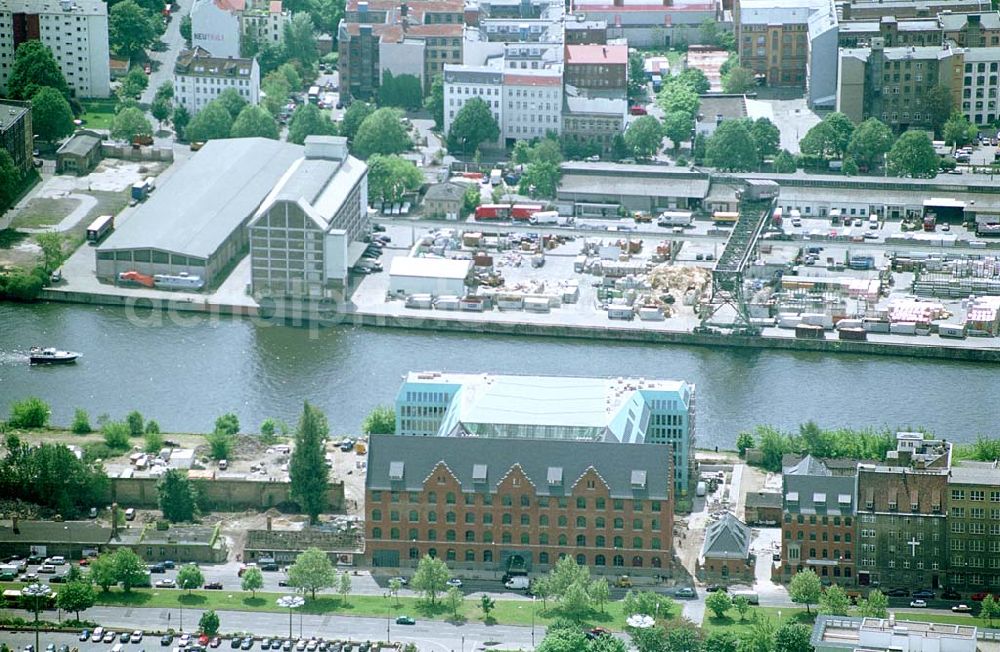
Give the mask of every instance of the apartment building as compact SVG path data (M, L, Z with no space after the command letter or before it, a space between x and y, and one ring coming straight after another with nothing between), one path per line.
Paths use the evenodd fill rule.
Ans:
M948 12L943 12L938 15L938 20L944 37L950 40L960 47L976 48L1000 46L1000 11L991 11L984 13L976 13L964 14Z
M1000 116L997 104L1000 87L998 83L998 66L1000 66L1000 47L977 47L966 49L963 56L964 63L961 78L961 111L973 125L992 125Z
M945 585L948 566L948 538L947 505L952 448L948 441L924 439L923 433L897 432L897 447L886 455L885 461L877 464L862 463L858 465L856 558L858 563L857 576L859 585L876 585L884 587L939 588Z
M885 16L893 16L898 19L911 18L933 18L944 12L959 14L984 13L992 10L989 0L853 0L841 3L838 7L842 20L877 20Z
M461 0L411 0L405 3L394 0L349 0L345 9L345 17L338 28L339 44L338 70L340 74L343 99L349 103L352 98L369 99L377 93L383 71L388 70L394 74L414 74L414 62L420 61L420 76L426 92L436 75L442 74L445 65L462 63L464 4Z
M581 145L590 144L598 144L603 155L612 153L615 137L624 133L628 106L626 98L592 98L578 95L573 87L566 87L563 109L563 117L562 132L565 139Z
M260 70L256 59L222 58L214 56L200 47L180 53L176 62L174 72L175 103L185 107L193 116L226 89L233 88L250 104L255 105L259 103L260 87Z
M934 18L898 18L894 16L884 16L880 18L867 20L840 20L839 45L844 48L869 47L873 38L881 38L885 47L910 46L939 46L943 41L943 31L939 20Z
M371 230L367 209L367 165L348 154L347 139L342 137L308 136L305 142L305 156L294 164L265 199L249 223L252 291L255 297L325 299L336 299L347 283L348 271L360 258L366 247L363 239Z
M968 587L972 592L987 591L997 594L1000 590L1000 465L995 461L990 463L976 462L963 462L958 466L952 467L948 480L948 582L951 587Z
M16 49L22 43L29 40L39 40L51 50L70 89L77 97L101 98L110 96L110 64L107 4L101 0L5 0L0 6L0 90L6 91L7 80L12 71Z
M678 42L697 43L700 37L700 26L705 20L719 21L731 8L729 0L720 3L697 0L681 2L666 2L662 0L575 0L571 5L573 16L586 21L600 21L607 24L607 39L626 39L630 47L645 47L668 48Z
M258 0L258 2L248 3L246 8L240 15L240 34L241 40L248 34L253 34L259 44L268 43L272 45L280 44L283 39L285 25L291 21L291 12L283 7L281 0L266 0L262 2Z
M628 69L628 47L624 45L567 45L565 51L565 83L573 86L590 96L625 97L627 93Z
M396 395L396 432L401 435L459 438L469 436L484 438L498 437L518 440L549 439L627 444L655 443L672 446L675 487L682 494L689 490L693 472L695 441L695 387L683 381L630 378L600 378L463 374L432 372L411 372Z
M929 90L940 86L951 90L955 108L959 107L962 91L963 51L950 45L886 47L880 38L873 38L869 48L841 48L837 100L837 109L857 123L871 117L876 117L899 132L912 128L929 128L931 116L923 105L923 99Z
M444 71L444 133L449 133L455 117L468 100L478 97L486 103L500 127L504 124L504 74L501 69L485 66L447 65ZM504 141L502 133L498 142Z
M836 58L839 29L836 8L831 0L810 0L803 2L788 0L736 0L733 13L736 46L741 65L753 71L762 82L770 86L807 88L809 103L814 106L832 106L835 100L837 72Z
M191 42L194 49L199 48L218 58L238 58L242 55L240 49L241 35L240 16L246 8L246 0L194 0L190 13L191 21Z
M0 100L0 147L10 155L16 168L23 174L29 172L33 167L33 133L31 107L31 103L12 100Z
M659 575L672 564L673 500L670 449L652 444L625 446L613 443L580 444L574 441L480 437L456 437L443 446L437 438L373 435L369 441L365 503L366 561L375 567L414 567L425 554L445 560L452 569L545 572L563 555L569 555L598 573Z
M789 581L794 574L809 568L822 578L837 583L853 583L855 579L854 537L856 475L834 474L825 463L811 456L807 456L799 462L783 469L781 566L777 573L782 581Z
M519 140L530 140L536 138L543 138L549 134L559 134L562 129L562 111L563 97L561 69L543 69L526 71L505 72L503 76L502 100L504 105L501 137L509 147Z

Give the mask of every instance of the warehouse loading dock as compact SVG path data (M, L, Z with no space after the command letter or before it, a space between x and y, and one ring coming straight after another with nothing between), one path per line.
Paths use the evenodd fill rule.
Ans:
M395 296L409 296L415 294L426 294L434 296L464 296L466 280L472 268L472 260L456 260L441 258L396 257L392 261L389 273L390 277L389 294Z
M964 216L966 205L964 201L948 198L935 198L933 197L923 201L924 216L932 214L936 216L938 223L944 223L959 224L964 222Z

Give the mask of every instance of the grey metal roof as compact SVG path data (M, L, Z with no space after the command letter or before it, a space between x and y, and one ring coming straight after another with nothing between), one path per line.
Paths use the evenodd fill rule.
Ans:
M574 96L567 94L565 98L566 109L571 113L576 114L593 114L610 115L624 119L627 109L627 100L619 98L601 97Z
M433 185L428 189L425 195L425 200L461 200L464 196L467 186L463 186L455 183L446 182Z
M100 144L101 140L100 136L89 131L79 131L68 140L57 150L57 154L70 154L78 156L85 156L91 152L94 148Z
M3 521L0 525L0 542L33 544L56 543L102 544L108 543L112 530L92 521L67 521L63 522L26 520L20 519L18 525L18 534L13 533L12 520Z
M714 122L720 115L722 119L735 119L747 117L746 97L742 95L723 94L725 95L700 95L698 122Z
M630 498L637 497L665 500L669 498L671 447L655 444L638 444L598 443L555 440L520 439L515 442L507 439L464 437L447 438L387 435L371 435L369 443L369 454L366 488L380 490L421 491L426 479L439 464L444 464L457 478L466 492L495 491L495 487L515 465L519 465L539 495L570 495L578 479L592 467L607 484L612 497ZM404 478L399 482L390 481L390 469L393 463L405 461ZM562 467L564 481L557 485L549 483L550 467ZM645 487L633 486L633 476L636 471L646 473ZM492 480L488 485L475 478L488 475Z
M952 466L948 483L979 484L1000 486L1000 465L997 461L991 462L979 462L963 461L958 465Z
M757 492L749 492L746 496L745 504L747 508L759 508L763 507L776 508L781 508L783 501L781 493L759 491Z
M293 163L304 155L303 146L262 138L211 140L166 181L99 247L99 251L144 248L161 250L194 257L208 258L256 209Z
M942 28L947 31L956 31L961 29L966 26L972 16L978 15L983 29L996 29L1000 28L1000 12L993 11L980 14L939 14L938 19Z
M821 461L808 454L806 457L794 465L783 469L783 475L800 475L823 476L830 476L832 474L828 467Z
M836 516L845 516L853 513L856 490L856 481L854 476L833 476L826 466L808 456L795 467L785 470L783 478L784 490L784 510L790 513L812 514ZM814 475L808 471L818 471Z
M562 179L557 193L561 197L568 194L608 196L609 195L671 197L685 197L702 199L708 195L709 179L691 178L651 178L638 175L627 177L566 174Z
M731 513L727 512L717 521L708 525L706 529L705 539L702 549L702 556L706 558L723 559L746 559L749 553L750 539L750 528Z

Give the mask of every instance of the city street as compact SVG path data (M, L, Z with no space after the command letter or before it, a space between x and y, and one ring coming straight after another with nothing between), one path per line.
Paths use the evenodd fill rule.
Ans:
M191 8L192 0L174 0L174 13L161 40L167 47L162 51L149 50L148 54L153 68L149 78L149 84L140 97L140 103L147 106L153 102L157 88L165 81L172 80L174 65L179 54L185 46L184 40L181 36L179 30L182 17L187 15Z

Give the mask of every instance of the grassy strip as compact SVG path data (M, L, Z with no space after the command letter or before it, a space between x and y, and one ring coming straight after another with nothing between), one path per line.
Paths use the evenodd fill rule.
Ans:
M108 592L97 592L97 606L105 606L171 609L182 608L287 613L275 603L284 593L258 592L255 597L239 591L196 590L189 593L173 589L134 589L128 593L116 588ZM464 601L457 619L439 597L433 606L421 598L409 597L391 598L369 595L350 595L346 602L338 596L318 595L314 600L308 596L301 612L311 615L332 615L366 617L380 617L406 615L419 619L444 620L455 622L480 622L484 620L479 601L471 598ZM545 609L540 601L512 600L497 600L489 622L496 624L530 626L533 620L536 625L544 625L564 615L550 601ZM583 621L619 630L625 626L621 601L606 604L604 612L592 610ZM24 587L19 583L1 583L0 589ZM59 585L54 585L54 590L59 591Z
M83 127L90 129L110 129L115 115L113 103L106 103L90 101L83 104L85 112L78 117L84 122Z
M57 224L79 204L79 200L66 198L36 197L28 202L26 206L17 214L12 223L12 228L38 228Z
M709 609L706 613L702 626L705 631L728 630L738 634L743 630L751 626L754 620L758 617L769 619L776 623L783 623L791 622L803 624L810 626L814 623L817 610L813 609L811 614L807 614L805 609L794 607L781 608L775 607L761 607L757 606L750 609L745 619L741 621L735 609L729 610L726 615L721 618L716 618Z

